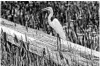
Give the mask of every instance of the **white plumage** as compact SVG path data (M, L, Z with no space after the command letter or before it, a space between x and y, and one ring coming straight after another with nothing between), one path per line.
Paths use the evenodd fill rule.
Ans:
M49 11L48 22L51 27L55 30L58 35L59 33L60 38L64 40L66 40L65 32L64 32L63 28L58 19L54 18L52 22L51 19L52 15L53 17L53 9L51 7L47 7L47 8L42 9L43 11L48 10Z
M52 15L53 17L53 9L50 7L48 7L41 10L45 11L45 10L49 11L48 22L51 27L56 31L57 35L57 50L61 50L61 39L66 40L65 32L64 32L63 28L58 19L54 18L52 22L51 19ZM60 43L59 45L58 41L59 39Z
M66 40L65 32L64 31L62 26L58 20L59 19L54 18L54 20L48 24L57 32L55 33L59 34L60 38L64 40Z

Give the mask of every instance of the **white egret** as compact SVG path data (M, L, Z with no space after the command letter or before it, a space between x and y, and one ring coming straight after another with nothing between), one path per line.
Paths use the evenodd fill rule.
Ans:
M49 11L48 22L51 27L56 31L57 35L57 49L58 51L58 46L60 51L61 49L61 44L60 42L60 46L59 48L58 41L59 40L61 42L61 39L66 40L66 36L62 26L57 18L54 18L52 21L51 19L53 15L53 11L52 7L47 7L41 10L43 11L47 11L45 10Z

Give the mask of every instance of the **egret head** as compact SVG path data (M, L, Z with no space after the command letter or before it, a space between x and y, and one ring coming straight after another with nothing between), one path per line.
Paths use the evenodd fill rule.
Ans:
M47 8L43 8L42 11L46 11L46 10L50 12L54 12L53 11L52 7L45 7Z

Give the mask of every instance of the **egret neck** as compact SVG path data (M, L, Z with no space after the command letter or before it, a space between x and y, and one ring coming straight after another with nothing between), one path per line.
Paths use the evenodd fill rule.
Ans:
M51 21L51 17L53 16L53 11L50 11L50 13L48 17L48 23L49 23L53 22Z

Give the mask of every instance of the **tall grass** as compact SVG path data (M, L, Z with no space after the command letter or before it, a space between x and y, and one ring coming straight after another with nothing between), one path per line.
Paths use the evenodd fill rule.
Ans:
M0 37L1 43L1 52L2 50L1 54L2 58L1 56L1 66L57 66L57 64L55 63L50 59L45 58L44 55L42 56L40 56L34 53L31 53L29 50L29 42L27 41L26 43L21 40L17 40L16 35L14 38L14 43L16 44L13 44L8 41L7 42L7 37L6 33L2 31L1 35L2 34ZM15 45L19 43L21 45L19 47ZM45 55L45 50L44 48L43 55L44 53Z
M15 44L10 43L7 39L8 38L6 33L1 30L1 34L3 35L0 36L1 44L1 50L2 48L1 52L2 50L1 54L2 58L1 56L1 65L4 66L61 66L57 64L53 61L52 60L50 57L50 54L49 50L47 51L49 56L49 59L45 57L45 48L43 49L42 56L40 56L34 53L29 52L29 44L30 44L27 40L27 38L25 34L26 40L28 42L23 42L23 39L19 40L18 40L16 36L14 38L14 40L13 38ZM62 61L65 63L62 63L62 66L82 66L82 64L80 64L80 60L78 60L80 59L76 60L77 58L73 56L72 58L71 56L71 61L69 62L73 63L68 65L69 59L62 58L64 59ZM79 55L86 58L87 59L92 61L93 63L92 63L91 63L92 66L95 64L93 64L95 61L92 56L92 55L93 54L89 55L84 54L86 53L82 54L81 51ZM76 50L75 52L74 48L76 47L71 48L73 47L69 46L68 48L68 52L72 53L73 55L77 55L78 51ZM90 64L90 63L87 62L87 66L91 65ZM20 46L15 46L18 44L20 44ZM58 54L57 56L58 58L56 59L59 59Z

